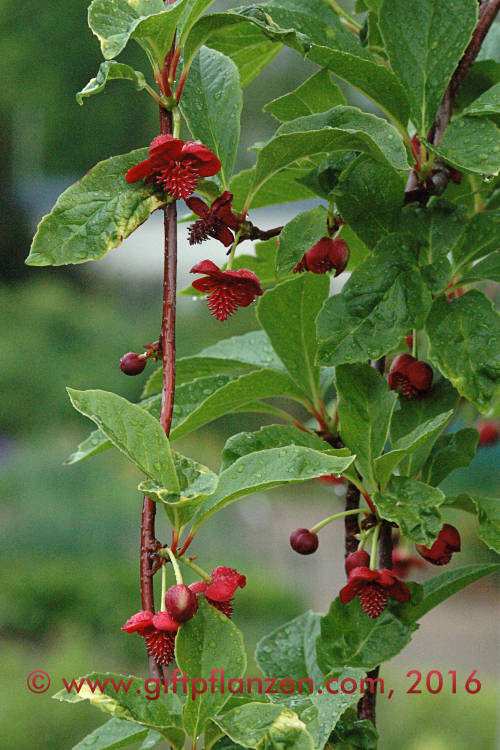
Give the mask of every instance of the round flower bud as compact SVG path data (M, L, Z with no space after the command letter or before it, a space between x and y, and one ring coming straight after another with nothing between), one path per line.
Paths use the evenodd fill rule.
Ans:
M370 555L364 550L358 550L350 554L345 560L345 570L348 575L354 568L359 567L369 567L370 559Z
M145 356L140 356L133 352L127 352L120 360L120 369L125 374L131 376L140 374L146 366L147 361Z
M303 555L308 555L314 553L317 549L319 545L319 539L316 533L304 528L301 528L294 531L290 536L290 544L293 550Z
M477 427L479 434L479 445L481 446L494 444L498 442L500 435L500 431L497 423L493 421L488 421L486 420L479 423Z
M171 587L167 592L165 596L165 607L167 612L178 622L183 622L192 618L196 612L198 607L197 595L184 584L178 584Z

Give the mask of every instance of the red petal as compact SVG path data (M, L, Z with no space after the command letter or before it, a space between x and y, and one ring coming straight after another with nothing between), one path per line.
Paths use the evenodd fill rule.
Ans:
M127 620L121 630L129 633L138 632L142 635L141 631L145 631L153 626L153 613L149 611L140 611Z
M226 247L231 246L234 240L234 236L228 228L224 226L222 226L214 230L213 235Z
M155 166L162 166L165 162L178 159L181 155L184 143L181 139L174 138L169 135L160 135L155 138L150 145L149 150L150 155Z
M223 278L224 274L212 261L208 260L203 260L196 264L191 268L190 273L198 273L207 274L215 277L216 278Z
M340 590L339 595L340 599L343 604L346 604L352 600L356 595L356 586L351 582L349 582Z
M218 158L204 144L193 142L186 142L183 147L182 150L181 158L189 158L195 161L201 177L206 177L214 175L221 170L221 164Z
M193 288L203 293L208 293L212 292L218 288L217 280L206 276L206 277L194 280L192 283Z
M139 163L127 171L126 178L127 182L131 183L136 182L149 176L153 175L153 169L151 159L147 159Z
M162 631L176 632L181 624L173 619L168 612L164 611L160 611L154 616L153 620L153 624L156 629Z
M189 585L189 587L195 594L204 593L207 587L207 582L203 581L198 581Z
M202 218L206 218L210 213L209 209L205 202L200 199L196 197L191 197L185 201L190 210Z

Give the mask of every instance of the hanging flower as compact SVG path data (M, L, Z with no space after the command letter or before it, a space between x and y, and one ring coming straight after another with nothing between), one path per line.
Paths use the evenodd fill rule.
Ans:
M345 569L348 576L353 569L359 567L368 567L370 562L370 555L364 550L358 550L348 555L345 560Z
M144 638L148 653L154 658L156 662L167 667L174 657L175 647L175 639L176 633L181 624L175 620L165 611L160 611L155 615L148 611L140 611L131 617L120 630L130 633L136 632Z
M246 577L235 570L225 566L219 566L211 572L211 578L210 582L204 581L199 581L192 584L188 587L196 594L204 594L209 604L225 614L227 617L231 617L233 610L233 598L235 593L238 588L244 588L246 585Z
M385 569L377 570L372 570L367 567L361 566L352 569L349 573L348 583L341 590L339 594L341 602L345 604L358 596L363 610L373 619L377 618L386 608L389 598L402 602L410 601L410 592L406 585L397 579L390 570Z
M298 272L309 271L318 274L324 274L333 270L336 270L335 277L343 272L348 263L350 252L347 243L341 238L332 238L324 236L311 249L307 251L293 270L294 273Z
M155 182L162 187L165 192L177 199L186 199L195 191L199 177L213 176L222 168L219 159L203 144L196 142L186 142L168 135L160 135L153 140L149 149L150 157L131 168L126 175L127 182L132 183L143 179L147 182Z
M186 200L187 207L201 218L190 226L188 230L190 245L199 244L210 237L217 239L228 248L234 242L234 234L229 230L237 231L243 220L232 212L232 202L233 196L231 192L226 191L209 206L199 198L193 197Z
M290 544L293 550L300 554L305 555L313 554L317 549L319 545L319 539L317 533L305 528L299 528L292 532L290 536Z
M224 321L236 311L238 307L245 307L249 305L259 296L263 294L259 280L253 272L247 269L242 269L234 271L223 271L210 260L205 260L198 263L191 269L190 273L200 273L205 274L205 278L195 280L192 285L197 290L208 294L207 304L212 314L220 321Z
M407 397L411 399L423 397L428 393L432 385L433 377L433 370L427 363L418 360L414 357L405 353L397 356L391 365L388 380L390 390L400 390Z
M453 553L461 551L461 541L459 532L455 527L449 524L444 524L437 538L430 548L420 545L416 545L417 552L427 561L435 565L445 565L449 563Z

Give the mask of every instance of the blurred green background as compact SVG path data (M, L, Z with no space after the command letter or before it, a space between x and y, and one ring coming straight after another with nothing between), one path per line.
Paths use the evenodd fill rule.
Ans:
M0 471L2 543L0 547L2 663L1 693L3 749L66 750L106 717L84 704L75 707L51 701L50 694L60 688L61 680L96 670L146 675L142 639L120 633L120 625L139 608L138 557L141 498L135 489L139 476L122 457L111 451L70 469L61 462L87 433L90 425L71 409L63 387L110 389L135 400L145 378L125 378L116 367L121 354L156 338L160 319L161 281L125 266L118 275L99 273L98 264L62 269L29 269L22 264L37 222L62 190L100 159L144 145L155 133L157 112L147 97L118 82L80 109L73 96L98 69L98 43L86 27L86 0L25 1L1 0L0 55L5 70L0 95L0 197L4 212L0 223L2 394L0 421ZM380 700L381 750L400 746L404 731L408 750L460 750L472 747L496 749L498 676L493 654L497 634L498 594L493 581L487 579L426 618L408 651L383 672L396 694L390 704ZM342 504L329 486L312 483L308 487L262 494L227 509L199 535L194 551L204 568L230 564L248 575L248 587L237 595L235 621L243 629L250 653L259 637L309 607L324 611L342 583L342 529L327 528L314 559L298 559L287 546L292 528L312 524ZM272 133L273 120L261 112L262 105L306 79L312 69L286 51L246 90L240 168L252 163L246 147ZM178 354L188 355L215 341L256 327L254 309L246 309L222 326L209 316L204 306L182 297L179 305ZM436 696L407 696L407 670L456 669L463 681L477 667L484 686L479 695L451 694L451 688ZM259 427L261 418L240 416L220 421L179 443L179 449L216 469L221 448L231 432ZM456 472L449 485L491 495L499 486L499 447L482 448L468 474ZM450 514L462 532L464 552L453 565L492 559L491 553L475 539L473 520ZM51 673L53 685L46 695L34 695L26 689L25 677L35 668ZM139 51L129 50L123 60L142 65ZM167 525L160 517L159 537L167 540ZM472 423L476 415L468 412L462 419ZM215 9L229 7L229 2L218 2ZM360 98L347 90L351 102Z

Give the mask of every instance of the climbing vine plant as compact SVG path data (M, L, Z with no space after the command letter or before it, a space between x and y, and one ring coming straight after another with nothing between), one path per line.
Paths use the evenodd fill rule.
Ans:
M158 337L142 354L124 353L119 366L127 376L139 375L153 361L138 404L103 390L68 391L73 406L98 427L67 461L73 464L114 446L143 472L140 565L141 608L121 628L144 639L152 678L163 680L173 659L195 687L191 695L165 690L153 701L135 677L132 691L118 693L102 674L103 690L62 691L57 697L70 702L88 700L113 716L80 745L104 749L142 742L145 749L165 740L179 750L188 742L217 750L230 747L376 748L375 691L362 695L323 689L337 680L376 680L379 667L407 646L423 615L456 592L500 567L491 563L444 570L421 584L403 581L415 566L445 566L461 548L460 531L445 521L450 507L478 516L478 536L490 548L500 553L499 500L467 494L448 497L440 486L449 473L469 465L478 447L498 440L500 369L500 320L488 293L500 277L499 233L500 221L500 78L498 0L356 0L353 17L333 0L274 0L218 13L209 12L210 0L92 0L87 17L105 58L96 74L76 96L80 104L117 79L127 79L160 110L160 128L148 147L106 159L62 194L38 228L27 263L34 266L74 264L102 258L159 209L165 216L163 305ZM307 681L307 689L263 695L241 689L247 661L242 636L232 620L233 600L247 580L224 559L208 572L191 556L199 529L230 503L268 488L318 479L346 485L346 507L312 526L292 531L289 544L300 554L315 553L322 527L333 522L345 524L347 581L325 615L306 613L262 639L255 657L265 677ZM242 91L285 46L317 67L299 88L269 102L264 109L278 121L274 136L257 147L254 167L233 175L239 141ZM190 212L189 243L202 246L188 293L206 296L207 312L221 321L221 341L194 356L175 359L177 204ZM175 441L225 414L244 411L273 415L277 423L229 437L217 472L174 450ZM252 209L311 198L318 200L283 227L257 227L252 221ZM255 302L259 331L224 339L224 320ZM483 415L477 428L448 429L465 401ZM132 39L144 50L145 70L138 71L116 60ZM357 89L369 102L370 113L349 105L335 78ZM227 247L227 262L220 268L202 250L208 236ZM305 421L268 401L274 397L304 407ZM234 689L199 690L223 670ZM165 515L172 534L155 530L156 513ZM341 276L341 290L331 294L330 276ZM182 576L191 569L198 580L187 587Z

